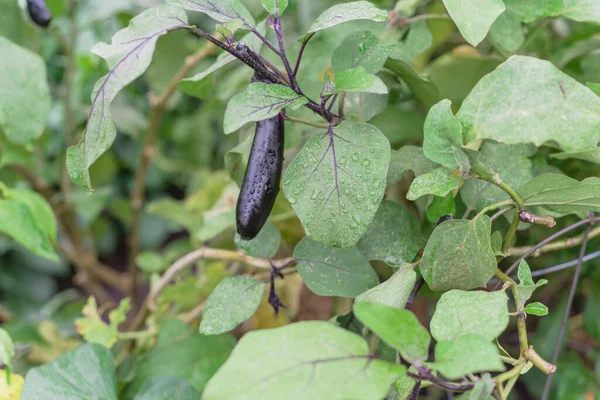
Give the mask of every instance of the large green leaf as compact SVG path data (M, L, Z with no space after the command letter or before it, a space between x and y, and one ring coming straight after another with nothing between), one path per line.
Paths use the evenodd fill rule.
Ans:
M355 32L350 35L337 47L332 56L331 62L333 70L353 69L359 66L363 67L368 74L374 74L383 68L384 64L395 45L394 43L386 43L380 40L372 33L367 30L362 32Z
M424 154L423 149L417 146L408 145L396 150L392 149L390 160L390 164L387 177L387 184L392 185L400 180L408 170L412 170L416 176L422 175L432 171L438 167L438 165L429 160Z
M424 127L424 131L423 152L428 159L436 163L451 169L455 169L460 168L457 159L457 152L461 153L462 141L462 125L456 118L451 109L451 102L446 99L433 106L428 112Z
M491 26L499 15L504 12L505 6L502 0L443 0L445 6L466 41L476 47L486 36Z
M427 21L416 21L410 25L410 29L406 38L406 40L399 42L393 52L391 58L399 60L403 60L409 63L417 56L423 53L432 46L433 40L431 33L427 25Z
M356 244L366 231L376 212L386 187L386 178L390 155L390 144L386 137L376 128L370 125L345 121L333 129L333 133L325 133L312 136L286 170L283 177L283 192L299 217L307 234L320 243L347 248Z
M211 376L218 370L228 357L235 343L234 337L227 335L209 336L199 335L197 329L188 326L177 319L169 319L161 325L156 346L149 351L136 357L134 363L135 376L125 391L125 397L132 398L146 383L159 376L169 376L184 379L191 383L197 391L202 391Z
M420 233L420 224L417 218L405 208L391 201L383 201L380 206L373 220L364 236L360 239L357 245L358 249L365 255L368 260L379 260L384 261L391 265L396 267L406 263L410 263L414 258L419 250L424 246L425 240Z
M116 128L111 116L111 103L117 95L121 89L141 75L149 66L156 43L159 37L171 31L187 26L187 17L184 11L169 5L162 5L157 7L146 10L131 20L128 27L116 33L112 39L112 44L100 43L92 48L92 52L105 59L110 69L108 73L97 82L92 93L92 102L86 127L81 140L77 145L69 148L67 152L67 165L71 178L75 184L90 192L92 188L89 172L91 165L105 152L109 149L116 137Z
M438 102L439 98L439 93L438 89L430 79L418 73L412 64L404 60L390 58L385 62L385 67L400 77L412 91L417 99L421 101L427 108Z
M236 233L234 240L235 244L246 254L253 257L266 258L273 257L279 248L281 240L281 234L277 228L272 224L267 222L263 227L256 237L251 240L245 240L241 238L239 234Z
M361 66L350 69L339 69L334 72L333 85L330 87L326 86L323 94L335 94L343 92L356 93L368 92L369 93L383 94L387 93L387 87L381 79L375 75L367 73L365 69Z
M538 147L547 142L556 142L564 151L579 151L595 147L600 138L600 98L589 89L572 78L560 71L549 62L525 56L514 56L481 80L465 100L456 116L462 123L469 141L479 138L486 138L509 144L533 142Z
M486 141L481 148L481 152L480 161L484 164L489 167L506 183L516 190L528 182L533 178L532 171L532 162L528 157L529 151L527 145L519 144L510 145ZM475 179L465 181L460 191L461 198L466 205L471 206L476 210L480 210L489 205L509 199L508 194L501 189L491 183Z
M525 260L521 260L519 264L518 271L519 284L517 288L517 292L516 299L522 304L526 301L530 299L534 291L538 288L548 283L548 280L544 279L540 279L538 282L534 282L529 265Z
M562 9L560 14L568 18L578 21L600 22L600 3L596 0L564 0Z
M298 397L317 400L342 400L351 398L369 400L379 400L385 396L391 383L405 372L404 367L370 357L367 344L362 337L327 322L310 321L291 324L281 328L251 332L244 335L225 364L210 381L202 395L203 400L229 399L264 400L275 400Z
M206 301L203 310L203 315L200 327L200 333L210 335L220 334L234 329L237 325L251 317L257 309L264 292L265 284L249 276L237 276L226 278L215 288Z
M54 249L53 241L56 242L56 223L53 211L45 199L35 192L19 189L5 191L5 198L0 200L0 232L9 236L35 254L49 259L57 261L58 257Z
M98 344L85 344L64 354L52 362L41 366L32 368L27 374L21 398L23 400L43 400L88 399L117 400L117 385L115 373L114 359L108 349Z
M376 22L385 22L388 18L388 12L378 8L368 1L355 1L336 5L323 12L313 23L306 34L299 41L304 41L312 34L325 29L347 22L355 20L370 20Z
M8 367L8 368L12 368L12 360L15 355L15 351L14 344L11 338L8 333L4 329L0 328L0 363ZM1 376L0 379L4 379Z
M186 381L182 379L166 376L153 378L145 384L136 395L133 400L163 400L167 399L180 400L198 400L200 397L200 393L191 385Z
M490 341L498 337L508 327L509 319L507 302L508 298L504 291L489 292L481 291L474 291L470 292L457 290L453 290L443 294L437 304L435 312L431 320L431 334L438 341L453 341L465 334L476 334Z
M432 194L436 196L444 197L452 191L457 189L464 180L464 178L458 173L445 168L441 167L422 175L418 175L413 181L407 194L406 198L413 201L427 194Z
M356 297L355 303L368 302L381 304L401 309L405 307L416 282L416 273L412 265L402 268L392 275L389 279L375 287L363 293Z
M355 316L384 341L389 345L399 351L402 358L409 362L422 361L426 361L428 357L428 350L431 339L428 332L420 323L415 315L411 312L407 310L395 308L380 304L363 302L355 304L353 309Z
M490 38L504 49L510 52L515 52L523 45L525 38L522 31L521 20L515 12L509 9L508 9L499 16L491 27L490 32Z
M318 295L329 296L354 297L375 286L379 283L377 275L366 259L357 248L342 249L327 246L316 242L308 237L304 237L298 244L294 250L293 257L298 263L297 269L307 287Z
M287 108L295 109L309 102L307 98L296 93L289 87L277 84L267 84L259 82L249 84L245 91L231 98L227 106L224 119L224 130L226 134L236 131L248 122L260 121L277 115L282 109Z
M51 107L51 102L45 63L40 56L11 42L7 39L0 36L0 76L3 76L0 80L0 130L10 142L21 145L26 144L38 138L44 130Z
M207 78L211 76L213 73L239 59L227 52L223 52L218 56L213 64L204 70L188 78L182 80L178 86L181 91L189 95L202 98L205 97L207 88L211 87L207 83ZM241 38L240 42L245 44L256 53L259 53L264 43L252 32ZM266 35L266 22L264 21L256 25L256 31L262 35Z
M564 0L532 0L528 1L516 0L504 0L506 8L516 13L524 22L529 23L535 21L540 18L558 14L562 11Z
M437 226L430 237L426 247L419 267L424 279L433 290L446 291L452 289L460 289L467 290L484 286L494 274L497 267L496 259L491 246L491 221L487 215L482 215L470 220L448 220Z
M600 179L595 177L588 178L580 182L567 176L556 174L544 174L538 176L519 189L517 192L527 206L541 206L555 212L565 214L585 212L591 210L596 211L600 211Z
M241 20L243 29L252 30L255 24L254 18L242 3L240 0L164 0L165 3L180 7L192 11L204 13L215 20L223 23L227 23L236 20Z
M467 334L461 336L454 341L444 341L438 342L435 348L435 362L429 365L438 371L448 379L458 379L468 374L485 371L502 371L505 369L496 346L491 342L475 334Z

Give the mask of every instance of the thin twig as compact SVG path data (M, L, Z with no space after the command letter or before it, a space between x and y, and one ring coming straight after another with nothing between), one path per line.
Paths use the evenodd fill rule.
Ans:
M177 317L180 319L187 324L188 324L197 319L202 315L203 310L204 306L204 302L203 302L198 305L188 312L180 315Z
M519 265L521 260L525 259L535 252L554 240L563 235L583 225L590 223L594 223L600 221L599 217L591 218L593 217L589 217L564 228L545 239L540 242L536 245L532 247L524 254L515 261L506 271L506 275L511 275L514 271ZM495 288L499 288L499 283Z
M557 342L556 343L552 359L552 364L556 365L561 351L567 323L571 313L571 310L577 287L584 257L591 228L591 220L587 226L584 235L575 272L568 297L566 306ZM553 377L553 374L549 374L546 380L542 400L547 400L549 395ZM590 213L589 220L594 216Z
M423 278L420 278L415 284L407 302L405 306L406 311L407 310L411 310L413 304L416 298L419 291L425 282Z
M128 255L127 270L130 275L132 283L129 295L132 303L132 310L137 311L136 281L137 271L136 258L139 251L140 228L142 212L145 200L144 192L147 174L152 162L154 149L166 103L177 89L179 82L186 77L192 68L207 57L215 53L216 48L212 43L207 43L196 53L186 58L184 64L176 74L160 96L153 101L148 131L144 139L143 145L139 155L135 178L134 188L132 192L130 201L132 213L128 243Z
M533 257L537 257L543 254L555 251L567 249L575 247L581 244L583 240L584 233L580 233L582 234L561 241L557 241L544 246L538 249L532 255ZM514 256L520 256L525 254L533 247L529 246L523 247L517 247L509 249L509 253ZM588 240L590 240L599 236L600 236L600 226L589 231Z
M579 262L579 260L575 260L565 263L559 264L555 266L543 269L532 271L532 277L537 277L546 275L552 273L557 272L576 266ZM600 257L600 250L589 254L582 258L582 262L586 262Z
M275 32L278 41L279 47L279 55L283 63L289 79L292 89L297 92L301 92L301 91L295 77L295 75L292 69L286 54L281 27L281 20L278 9L279 7L278 0L276 0L276 17L274 18L272 26Z
M304 51L307 45L310 40L316 33L311 33L302 43L299 51L295 67L293 71L293 75L296 76L299 70L300 65Z

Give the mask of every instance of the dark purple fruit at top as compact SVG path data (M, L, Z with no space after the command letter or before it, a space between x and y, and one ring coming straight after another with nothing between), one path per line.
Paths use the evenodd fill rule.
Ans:
M282 171L284 144L284 116L280 112L277 116L257 122L255 134L245 174L237 204L236 213L237 231L243 240L252 240L260 231L269 217L279 191Z
M44 28L48 27L51 21L52 16L44 0L27 0L27 6L28 12L32 20L39 26Z
M445 215L441 217L440 217L436 225L438 225L445 221L454 219L455 218L451 215Z

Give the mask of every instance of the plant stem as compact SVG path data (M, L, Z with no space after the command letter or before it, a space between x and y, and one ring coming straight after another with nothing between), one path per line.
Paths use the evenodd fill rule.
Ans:
M562 346L568 320L570 316L572 306L580 276L583 259L586 249L590 231L591 229L591 221L587 226L584 234L577 265L573 279L567 301L567 305L564 314L559 334L552 359L552 364L556 364L558 360ZM552 382L553 374L554 370L552 370L547 378L544 389L542 400L546 400L548 397ZM590 213L590 218L594 216Z
M554 242L537 249L532 255L533 257L537 257L543 254L556 251L572 248L580 245L583 241L585 233L563 240ZM509 248L508 252L514 256L521 256L529 252L534 246L526 246L524 247L519 247ZM600 226L589 231L588 240L595 238L600 236Z
M279 15L277 15L273 22L273 28L275 32L278 41L279 47L279 55L281 59L287 73L292 88L296 93L301 93L301 91L295 77L295 75L288 60L285 49L283 39L281 28L281 20ZM276 0L277 5L279 0ZM277 8L278 11L278 4Z
M524 210L524 204L522 200L515 190L503 181L498 174L493 174L486 165L480 162L471 169L476 173L478 178L484 180L493 184L497 186L506 192L513 200L517 206L518 210Z
M293 71L293 75L296 76L299 70L300 65L303 54L305 49L307 45L310 40L316 33L312 33L302 42L301 47L299 51L295 67Z
M129 294L132 304L132 310L137 311L137 286L136 282L137 272L136 258L139 251L140 228L142 212L145 200L144 192L147 174L152 162L155 143L159 133L162 118L166 104L176 90L180 81L185 78L192 68L207 57L215 53L216 47L211 43L207 43L196 53L186 58L184 64L171 80L161 95L152 101L149 126L138 159L133 191L131 195L130 203L132 212L130 230L128 238L128 253L127 270L130 275L132 282Z
M140 309L128 328L133 331L141 326L148 312L157 310L156 298L170 283L177 274L182 271L191 266L196 262L205 259L212 259L239 262L258 268L270 270L272 265L279 267L289 264L292 260L291 258L270 261L270 260L248 256L242 252L218 249L203 247L184 256L172 264L162 276L147 296L144 303L145 306Z
M520 222L519 213L516 209L514 215L508 230L505 235L502 246L502 253L507 253L508 249L512 243L515 237L519 222Z
M310 126L318 128L325 128L325 129L329 127L328 123L312 121L305 119L286 115L285 118L293 122L299 123Z

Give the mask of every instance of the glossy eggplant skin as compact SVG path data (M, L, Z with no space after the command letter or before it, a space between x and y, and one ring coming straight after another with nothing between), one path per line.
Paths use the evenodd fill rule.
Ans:
M277 116L257 122L255 134L245 175L237 202L236 213L237 231L243 240L251 240L260 232L270 214L279 191L282 172L284 145L284 116L280 112Z
M27 6L28 12L32 20L39 26L43 28L47 28L51 21L52 17L50 12L44 0L27 0Z

